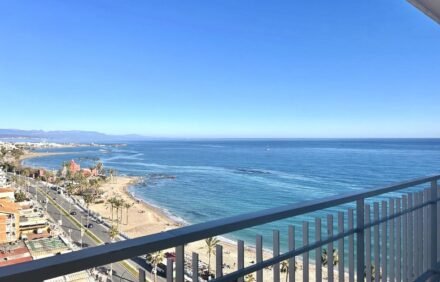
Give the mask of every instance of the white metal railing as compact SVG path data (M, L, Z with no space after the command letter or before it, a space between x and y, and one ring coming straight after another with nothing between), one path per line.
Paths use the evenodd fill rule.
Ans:
M167 280L172 282L175 269L175 281L183 282L185 278L185 244L211 237L283 219L290 218L354 202L357 207L339 211L335 222L332 214L327 215L325 219L327 230L322 234L322 218L316 217L314 224L315 237L310 234L310 222L306 221L302 223L301 247L295 246L295 226L288 226L288 250L280 254L280 231L274 230L273 236L273 257L263 260L263 238L260 234L256 236L256 263L248 266L244 265L244 241L237 240L237 269L230 273L223 274L222 263L223 253L221 245L217 247L216 258L216 281L242 281L245 275L256 273L256 282L266 281L262 269L273 266L273 281L280 281L280 263L287 260L288 264L289 281L296 281L295 258L301 255L303 264L302 281L310 281L310 255L316 255L315 274L317 282L323 280L323 267L320 258L323 247L327 246L328 262L326 267L328 281L364 281L411 281L425 278L437 270L440 251L439 235L437 229L440 225L440 211L437 207L440 192L437 186L440 175L435 175L379 188L364 190L342 195L245 214L184 227L160 233L82 250L35 261L0 268L0 282L25 281L39 281L169 248L175 247L176 253L175 267L170 259L167 263ZM198 254L194 253L191 272L193 281L199 281ZM337 267L333 267L333 249L338 249L340 255ZM378 201L376 197L392 192L400 192ZM401 191L408 188L414 189Z

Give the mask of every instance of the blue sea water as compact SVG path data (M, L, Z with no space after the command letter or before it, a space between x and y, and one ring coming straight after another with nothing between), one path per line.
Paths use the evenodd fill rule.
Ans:
M440 139L345 139L341 140L299 139L297 140L229 140L149 141L128 143L123 147L109 146L53 149L49 151L61 151L67 154L50 156L26 160L25 164L53 169L58 169L63 161L74 159L84 166L91 166L98 157L103 162L105 167L117 169L121 175L142 176L146 182L130 187L135 196L163 209L188 223L196 223L293 203L297 203L362 189L367 189L413 178L438 173L440 169ZM285 235L289 222L300 225L298 221L284 221L248 229L228 235L229 238L242 238L252 245L256 232L265 235L266 247L270 247L271 230L278 227ZM302 218L309 219L314 215Z

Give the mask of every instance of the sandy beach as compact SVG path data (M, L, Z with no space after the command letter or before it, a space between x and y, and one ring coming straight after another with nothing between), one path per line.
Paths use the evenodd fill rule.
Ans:
M110 206L106 200L112 197L116 197L123 200L133 206L127 210L123 208L122 219L119 225L120 232L131 238L144 236L162 232L177 228L182 227L182 223L175 220L161 210L136 198L127 190L138 181L137 177L118 176L102 185L104 203L90 205L90 209L95 212L100 214L104 220L111 224L112 219ZM236 265L237 259L237 246L229 241L220 239L220 243L223 247L223 252L224 274L229 273L237 269ZM185 254L191 256L193 251L199 254L200 265L204 264L208 265L208 257L206 244L203 240L191 243L185 246ZM19 158L21 162L26 159L55 155L61 155L65 153L59 152L54 153L48 152L38 152L26 151L24 155ZM255 263L256 259L256 253L254 248L245 245L245 267ZM297 258L297 264L296 279L302 279L302 265L301 258ZM264 270L264 280L273 280L273 271L269 268ZM313 263L309 264L309 274L310 280L315 280L315 268ZM211 271L215 274L215 255L211 255ZM272 253L264 249L263 254L264 259L272 258ZM281 280L286 280L286 273L281 273ZM327 276L325 268L323 271L323 276L325 281ZM165 251L174 252L174 249L164 250ZM114 210L114 219L116 218Z
M19 161L21 162L24 160L34 158L49 156L58 155L62 155L66 153L60 152L39 152L29 151L25 151L23 155L21 157L20 155Z
M137 181L137 177L115 177L115 181L106 183L101 187L104 192L103 198L106 199L115 196L133 205L128 211L128 224L127 221L126 208L123 212L122 221L120 225L120 231L131 238L143 236L174 229L182 226L182 224L172 219L159 209L139 200L135 199L128 191L128 187ZM236 245L222 239L220 243L223 247L224 254L223 258L224 264L224 273L228 273L236 270L237 253L237 249ZM207 264L208 258L206 245L204 241L196 241L185 246L186 255L191 255L192 251L198 253L201 261ZM89 207L94 211L100 213L104 220L111 222L111 209L109 205L105 203L94 204ZM245 266L249 266L256 261L256 254L254 249L249 247L245 247ZM264 280L272 280L273 271L270 269L264 269ZM298 265L298 269L296 273L297 279L302 278L302 264L299 257L297 260ZM315 273L315 267L311 262L309 266L310 279L314 281ZM211 255L211 269L215 273L215 255ZM272 253L268 251L264 251L263 257L266 259L272 257ZM286 279L285 274L281 272L281 279ZM326 272L323 268L323 278L327 276ZM172 252L175 250L164 250Z

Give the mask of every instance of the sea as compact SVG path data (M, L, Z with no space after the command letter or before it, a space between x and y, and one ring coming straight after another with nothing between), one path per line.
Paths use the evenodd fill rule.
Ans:
M136 176L141 177L141 182L129 188L130 192L140 199L163 210L167 214L186 224L193 224L262 210L290 204L295 204L356 191L378 187L418 177L440 173L440 139L309 139L277 140L269 139L247 140L232 140L166 140L127 142L122 146L111 144L83 147L47 149L41 151L66 153L25 160L25 165L55 169L59 169L64 161L74 160L84 167L92 166L99 161L103 163L105 168L115 169L119 175ZM272 230L279 229L281 233L282 249L286 249L287 226L291 224L297 226L296 231L299 236L303 220L313 222L315 217L323 217L351 207L348 205L259 226L224 235L229 240L242 239L250 246L254 245L256 233L264 236L264 248L271 249Z

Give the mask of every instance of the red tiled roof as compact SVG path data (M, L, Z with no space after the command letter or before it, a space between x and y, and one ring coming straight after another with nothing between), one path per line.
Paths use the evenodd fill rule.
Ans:
M19 205L6 199L0 199L0 212L7 213L18 213L18 211L20 207Z
M10 188L0 188L0 193L9 192L15 192L15 190Z
M24 257L16 259L6 260L0 261L0 267L10 265L21 263L29 261L32 261L32 257L28 256L30 257Z

